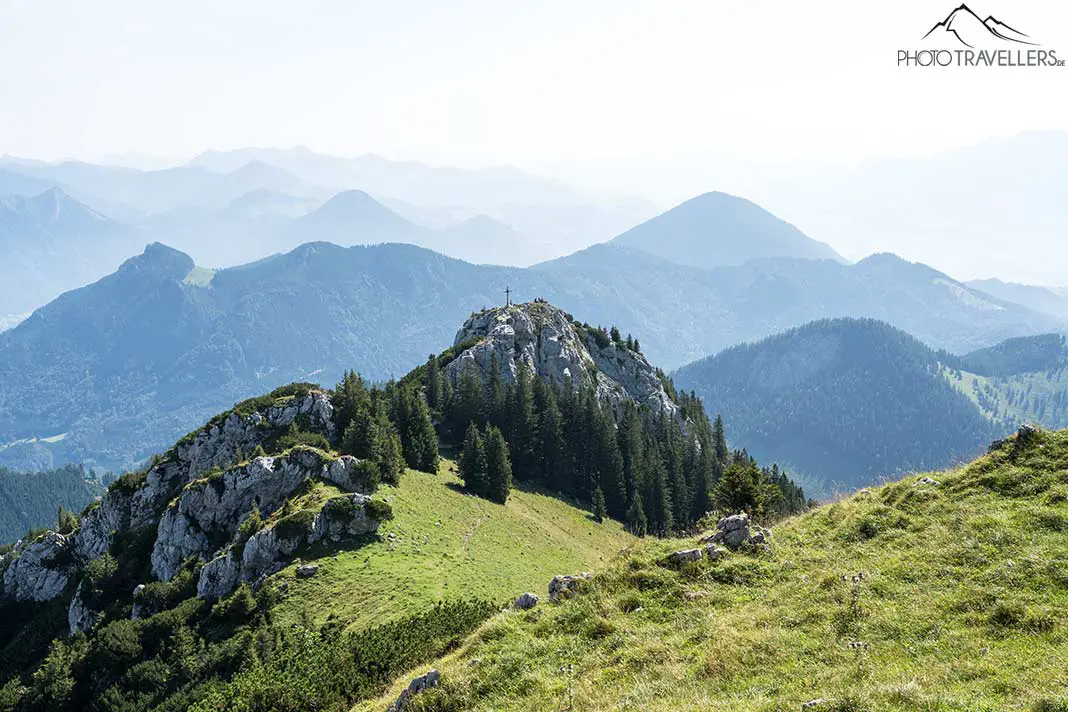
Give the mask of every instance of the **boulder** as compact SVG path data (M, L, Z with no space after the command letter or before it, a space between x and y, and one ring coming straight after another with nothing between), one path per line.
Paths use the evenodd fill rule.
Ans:
M315 576L319 570L319 566L316 564L304 564L297 567L296 572L296 578L309 578Z
M412 696L420 693L429 688L436 688L440 683L440 674L436 669L432 669L426 673L413 679L410 683L408 687L403 690L397 700L388 708L389 712L403 712L406 708Z
M670 558L672 562L678 565L686 563L699 561L702 557L702 550L698 548L696 549L689 549L677 551L671 554Z
M525 592L518 597L514 603L514 608L518 610L526 610L534 608L540 600L538 596L529 592Z
M583 582L588 581L592 578L591 574L585 572L575 575L557 575L550 581L548 589L549 597L549 601L556 601L562 598L568 598L578 592Z
M725 548L710 543L705 546L705 554L710 561L716 561L726 556L728 552Z
M939 486L941 483L938 481L926 476L920 478L916 481L915 486Z
M747 545L756 546L766 546L771 537L771 532L752 523L748 514L742 513L721 518L717 524L717 529L710 537L706 537L702 542L713 543L721 543L730 549L737 549Z

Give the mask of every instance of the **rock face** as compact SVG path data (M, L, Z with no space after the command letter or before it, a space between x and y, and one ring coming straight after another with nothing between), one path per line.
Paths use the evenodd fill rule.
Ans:
M151 560L154 577L169 581L187 556L213 561L202 570L219 583L207 586L211 590L231 589L247 577L264 574L302 543L327 539L333 541L373 531L379 523L368 514L363 494L347 495L339 509L314 517L310 531L291 541L277 536L273 528L252 538L241 556L235 560L229 550L239 524L256 505L267 516L309 478L321 478L347 491L364 492L371 488L354 457L332 458L313 448L296 448L280 457L255 457L240 467L235 464L299 420L301 428L334 440L333 408L327 393L313 389L255 401L215 419L183 439L141 475L127 475L88 512L77 531L67 537L51 531L31 542L22 542L0 561L4 597L20 600L47 601L72 590L81 567L110 550L114 533L135 530L155 532ZM96 614L88 608L78 587L70 600L67 618L72 630L84 630L95 622ZM135 610L141 612L135 595Z
M631 400L647 406L655 413L663 412L674 418L680 418L679 408L670 398L655 370L641 354L609 339L599 344L595 336L574 324L568 314L544 302L534 302L485 310L470 317L456 335L454 346L469 344L445 369L454 382L468 369L475 369L480 376L488 376L496 360L504 381L514 381L523 363L534 375L561 385L569 378L575 388L584 385L593 387L599 399L617 409L622 401Z
M30 542L20 541L16 546L3 572L3 594L18 601L45 601L54 599L64 591L71 579L73 568L73 547L70 537L49 531Z
M204 481L196 482L186 487L175 504L167 509L160 520L152 556L152 574L161 580L169 580L176 574L185 558L191 556L206 558L233 537L241 520L256 506L264 517L273 512L309 478L319 477L346 489L368 489L371 483L358 481L357 459L345 455L335 460L312 448L296 448L284 457L256 457L243 467L232 469Z
M369 496L353 493L329 499L307 524L298 514L279 521L275 525L260 531L250 537L239 554L231 547L202 567L198 585L198 596L205 598L216 599L225 596L243 582L254 582L277 571L282 563L294 555L301 547L325 541L337 542L368 534L377 530L381 522L368 511Z
M751 523L748 514L743 513L724 517L718 521L716 531L703 541L714 543L721 543L730 549L737 549L745 545L758 546L766 545L771 535L769 531L757 525Z
M83 596L83 589L80 585L71 600L68 610L68 622L70 635L74 635L80 632L88 632L96 622L99 617L99 613L91 610L84 601Z

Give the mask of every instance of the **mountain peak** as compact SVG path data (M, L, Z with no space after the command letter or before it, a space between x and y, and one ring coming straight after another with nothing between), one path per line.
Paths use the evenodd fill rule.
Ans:
M506 382L514 381L523 367L536 377L561 385L570 382L574 388L590 387L601 402L609 404L618 412L624 400L648 406L654 412L681 419L680 407L667 393L659 374L638 350L636 342L612 338L610 331L577 322L571 315L541 299L530 302L493 307L473 314L456 334L453 347L461 351L446 367L446 372L456 381L471 368L481 377L486 379L497 367Z
M697 196L617 236L611 244L639 249L677 263L700 267L709 267L742 264L752 259L771 257L844 260L828 245L811 239L799 230L747 199L720 192L709 192Z
M195 266L194 260L185 253L158 242L152 242L146 246L142 253L127 260L119 267L118 273L128 275L137 274L152 275L182 280L192 271Z

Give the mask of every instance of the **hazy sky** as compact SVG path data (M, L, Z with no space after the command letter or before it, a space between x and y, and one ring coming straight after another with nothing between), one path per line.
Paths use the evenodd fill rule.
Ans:
M362 1L346 0L184 0L178 3L137 0L0 0L0 152L50 159L135 153L186 158L206 148L305 145L324 152L352 155L368 152L474 166L507 163L624 187L650 166L678 171L727 170L737 163L850 162L881 155L915 155L1030 129L1068 129L1068 71L897 68L896 50L919 45L921 35L953 8L955 2L890 2L766 0L720 1L536 0ZM1068 58L1068 3L1031 0L974 0L976 13L995 15Z

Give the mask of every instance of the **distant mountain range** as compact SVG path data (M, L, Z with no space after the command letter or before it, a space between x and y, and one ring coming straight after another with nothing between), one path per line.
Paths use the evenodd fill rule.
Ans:
M521 301L541 296L592 321L641 335L642 349L652 361L670 369L726 347L831 315L880 317L934 345L963 353L1007 338L1060 328L1063 322L975 291L925 266L882 254L849 266L830 260L751 260L743 265L702 269L675 264L639 250L603 245L527 269L474 265L407 244L341 247L320 241L238 267L214 271L198 269L189 256L156 243L100 281L61 296L0 337L0 461L23 468L47 469L57 462L78 461L113 469L145 458L202 419L241 398L296 379L334 383L345 369L355 369L375 380L403 373L452 341L452 327L472 311L502 302L506 286Z
M1045 287L1005 282L997 279L972 280L965 284L971 287L1005 301L1013 302L1024 306L1034 311L1044 313L1068 321L1068 296L1063 292Z
M808 492L823 496L852 489L906 472L938 469L978 456L991 440L1015 429L1023 422L1035 422L1050 427L1068 427L1068 350L1063 336L1051 334L1016 338L961 356L933 350L908 334L879 321L867 319L820 320L753 343L740 345L683 367L673 374L677 387L695 390L711 412L729 413L730 439L763 460L779 462L796 475Z
M32 196L56 187L95 212L143 231L146 241L164 241L190 253L199 263L219 267L241 264L309 241L328 240L350 245L378 241L405 241L428 246L453 256L477 262L524 266L565 254L613 236L657 212L650 202L624 196L601 196L512 168L465 169L390 161L373 155L350 159L317 154L305 149L245 149L228 153L207 152L186 165L153 171L69 161L57 164L0 156L0 196ZM371 200L396 213L393 230L367 225L367 208L353 210L353 195L376 196ZM350 211L329 205L328 214L291 229L288 222L309 214L336 197ZM314 224L323 228L322 235L305 229Z
M60 293L95 280L111 271L115 265L142 245L145 238L136 228L111 220L81 204L57 188L50 188L41 193L27 197L20 195L0 196L0 317L30 310L57 297Z
M742 264L751 259L766 258L788 258L844 260L829 246L809 238L799 230L746 199L720 193L707 193L694 198L623 233L611 241L614 245L642 250L676 263L699 267L710 267Z

